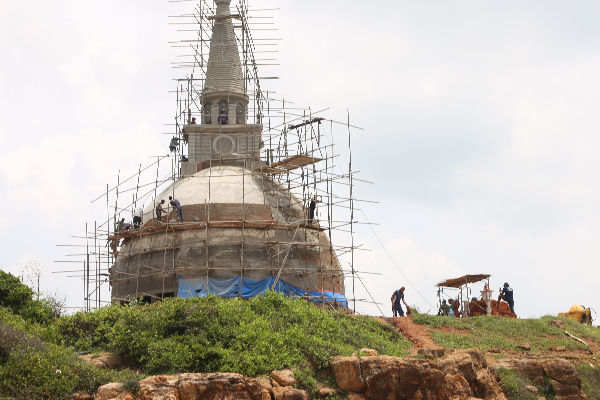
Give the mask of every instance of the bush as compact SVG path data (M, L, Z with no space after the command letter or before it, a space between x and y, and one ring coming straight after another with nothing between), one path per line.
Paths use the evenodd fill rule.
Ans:
M294 300L269 291L264 297L256 297L246 301L214 297L186 299L172 298L151 305L111 306L89 314L81 313L57 320L56 328L63 344L89 349L94 346L117 352L149 373L194 372L236 372L252 376L268 373L272 370L287 367L299 367L307 363L317 371L329 371L329 358L338 355L349 355L353 352L359 352L362 347L374 348L381 354L402 356L411 345L395 329L370 317L351 316L320 309L302 300Z
M16 400L25 399L65 399L71 394L80 391L94 392L102 384L126 380L137 375L129 371L118 372L110 370L101 370L80 360L69 349L52 344L44 344L37 338L15 328L0 322L0 389L0 397L8 397Z

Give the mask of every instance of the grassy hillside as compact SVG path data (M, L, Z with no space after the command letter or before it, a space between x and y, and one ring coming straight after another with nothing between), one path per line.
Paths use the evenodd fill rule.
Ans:
M272 370L295 366L301 386L311 392L316 389L316 380L334 383L328 362L333 356L359 353L361 348L373 348L386 355L403 356L411 344L392 327L369 317L356 317L319 309L301 300L291 300L273 292L247 301L222 299L217 297L186 299L173 298L151 305L110 306L91 313L80 313L39 323L0 308L0 336L12 339L0 339L0 397L9 396L19 399L59 399L78 391L92 391L101 384L139 379L145 374L188 372L236 372L252 376L268 373ZM107 350L122 355L130 368L120 372L100 370L81 362L73 353L82 350L94 352Z
M484 316L461 319L449 317L439 317L420 314L413 316L413 322L430 327L434 342L444 347L453 349L466 348L478 348L482 350L496 349L506 351L520 351L518 346L523 343L528 343L531 347L531 352L538 353L551 351L552 346L564 346L568 353L584 353L589 347L567 336L564 332L565 330L574 335L589 342L592 349L596 349L600 340L600 332L598 328L587 325L583 325L569 319L546 316L536 319L515 319L490 316ZM554 319L564 322L564 328L560 328L551 323Z

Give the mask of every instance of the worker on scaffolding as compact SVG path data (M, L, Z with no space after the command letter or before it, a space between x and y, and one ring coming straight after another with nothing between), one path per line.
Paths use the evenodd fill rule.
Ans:
M158 222L163 222L161 221L163 210L163 206L165 202L165 200L162 200L158 203L157 204L155 209L156 215L156 217Z
M196 123L196 119L194 116L191 120L191 123L189 124L198 124Z
M122 219L118 221L115 227L115 234L116 234L122 231L125 224L125 218L122 218Z
M405 287L403 285L402 287L394 292L391 298L393 315L396 318L399 314L400 318L405 316L402 308L400 302L401 299L408 311L409 307L405 301L404 296Z
M310 224L313 222L315 214L316 204L317 203L321 203L322 201L317 199L317 197L318 196L314 195L310 202L309 207L309 216L308 223Z
M218 118L218 123L222 125L227 124L228 122L228 117L225 109L221 109L221 111Z
M180 223L183 223L184 221L182 213L182 208L178 200L177 199L173 199L172 196L169 196L170 204L177 210L178 218Z
M515 314L514 307L513 290L509 285L506 281L503 286L504 287L500 289L500 293L498 299L498 310L500 306L500 301L501 299L508 303L510 310L513 314Z
M142 220L143 210L144 209L140 208L135 212L133 219L133 225L134 229L139 229L141 226Z

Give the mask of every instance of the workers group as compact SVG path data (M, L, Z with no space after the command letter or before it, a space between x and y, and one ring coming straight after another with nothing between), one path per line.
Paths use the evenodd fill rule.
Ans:
M115 225L115 233L126 231L132 229L138 229L142 226L143 208L139 208L134 214L133 220L133 224L129 223L125 223L125 218L121 218ZM169 196L169 202L177 214L177 221L183 224L184 220L182 211L182 207L179 201L171 196ZM166 211L163 207L165 203L165 200L162 200L156 205L155 210L157 222L162 223L162 216Z
M405 288L403 285L401 288L393 292L391 299L393 316L395 317L399 316L404 317L405 315L401 305L401 301L405 306L407 311L407 315L411 315L411 310L405 301L405 295L404 297ZM455 316L460 318L460 303L458 299L450 299L447 301L443 299L438 312L438 316ZM500 293L498 297L498 309L502 300L506 302L510 309L511 313L515 314L514 307L513 289L509 285L507 281L500 290Z
M172 207L177 211L178 221L179 222L183 223L184 221L183 215L182 212L182 208L178 200L173 198L172 196L169 196L169 202ZM157 203L155 211L156 211L156 217L158 222L160 223L162 218L162 214L164 211L163 206L166 200L162 200L158 203Z

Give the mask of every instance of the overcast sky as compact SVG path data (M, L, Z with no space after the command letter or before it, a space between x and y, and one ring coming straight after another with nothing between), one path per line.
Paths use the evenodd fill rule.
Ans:
M396 287L407 286L407 301L426 311L436 304L435 282L467 273L490 273L495 296L503 282L508 281L515 291L515 309L520 318L559 313L578 303L600 310L598 295L600 222L600 135L600 74L600 3L589 1L410 1L361 2L352 0L256 0L255 8L275 8L271 37L282 38L277 47L278 66L263 67L261 76L279 76L279 81L265 81L262 85L302 107L329 108L326 117L344 121L349 111L351 123L365 129L353 135L353 166L360 178L376 184L356 187L357 198L380 201L377 205L363 203L366 219L380 224L372 230L362 227L355 240L373 251L355 254L355 269L383 274L364 276L365 284L386 315L390 315L389 298ZM175 112L173 80L186 72L170 67L180 53L167 43L182 38L167 16L190 11L194 2L175 3L139 1L35 0L24 2L0 0L0 192L4 200L0 218L1 268L17 273L19 264L37 256L48 268L42 290L67 292L70 306L82 306L82 282L51 272L80 267L79 263L55 263L83 250L56 246L76 243L74 236L85 235L85 225L105 216L106 204L90 203L120 176L132 175L153 156L168 152L168 126ZM333 130L334 141L345 150L347 138L343 129ZM367 303L357 303L357 311L378 314L378 309ZM357 281L357 299L370 298Z

